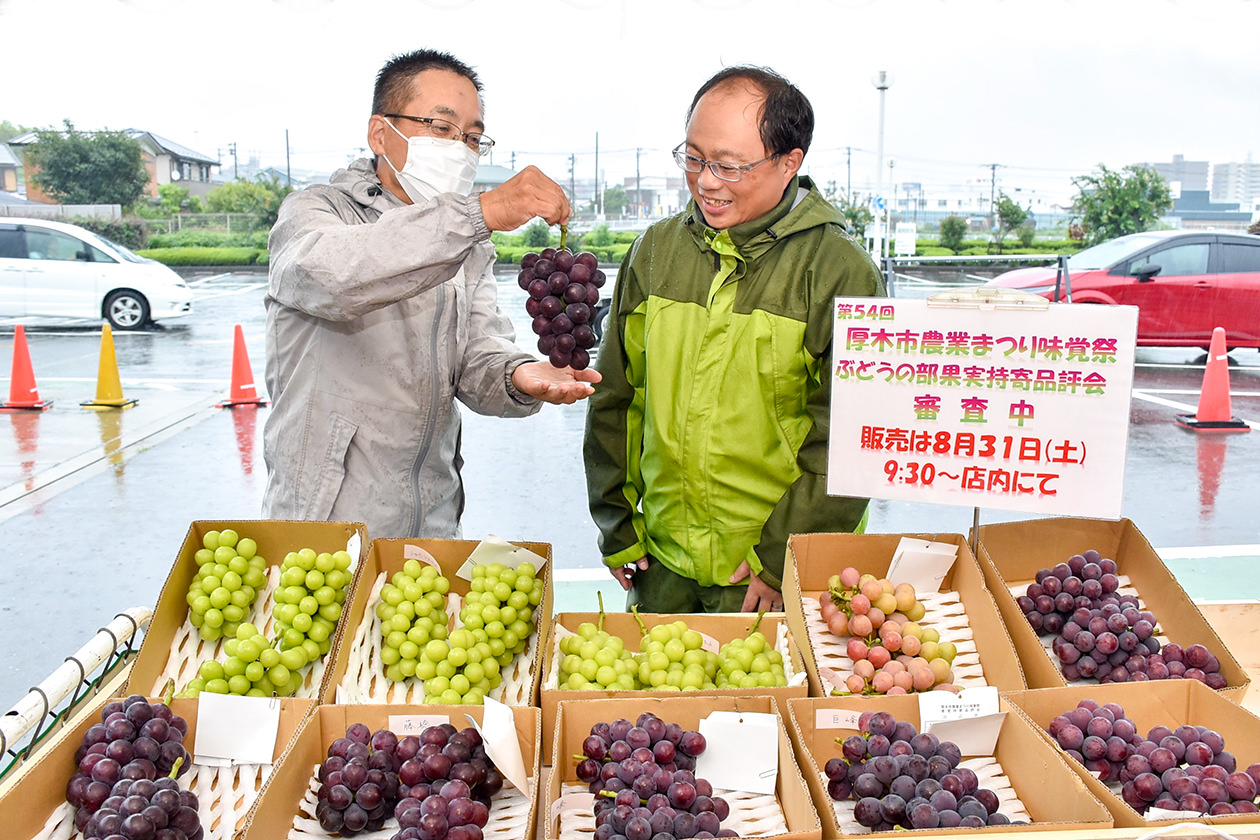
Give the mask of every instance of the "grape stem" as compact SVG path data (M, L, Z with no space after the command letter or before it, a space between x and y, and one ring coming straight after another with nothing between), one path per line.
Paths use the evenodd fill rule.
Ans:
M169 774L169 778L173 779L177 778L180 769L185 760L182 756L176 759Z
M164 685L160 696L164 704L169 705L175 693L175 683L174 678L169 678Z
M567 240L567 224L560 224L560 250L564 250L566 248Z
M599 606L599 618L597 626L597 631L602 631L602 626L604 621L605 613L604 603L603 601L602 592L597 591L597 599Z
M639 615L636 603L631 609L633 615L640 628L641 635L647 636L648 630L641 616Z
M757 630L767 610L766 607L759 611L759 612L755 621L747 635L746 638L750 638Z

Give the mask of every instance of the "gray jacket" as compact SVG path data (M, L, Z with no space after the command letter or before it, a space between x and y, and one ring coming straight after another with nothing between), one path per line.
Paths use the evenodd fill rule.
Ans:
M464 498L460 472L460 416L454 400L483 415L527 416L541 404L511 387L511 371L534 358L518 350L510 320L498 308L493 268L494 252L477 198L447 194L421 205L406 205L382 187L368 159L334 173L330 185L316 185L290 195L282 205L269 242L271 257L267 298L266 385L273 404L265 426L264 447L268 478L262 513L273 519L364 521L371 537L458 537Z

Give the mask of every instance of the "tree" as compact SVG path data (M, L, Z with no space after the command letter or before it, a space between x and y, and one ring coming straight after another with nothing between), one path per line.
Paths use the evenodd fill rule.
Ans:
M1260 235L1260 221L1259 219L1248 228L1248 233Z
M618 184L606 189L604 195L604 208L606 216L619 216L624 214L629 204L629 199L624 186Z
M0 120L0 143L6 143L12 138L32 130L30 128L17 124L10 123L8 120Z
M1173 201L1168 185L1153 168L1137 165L1127 166L1120 170L1111 170L1100 163L1098 172L1074 178L1073 183L1079 190L1073 204L1073 218L1079 220L1088 246L1121 236L1151 229L1162 215L1171 209Z
M961 250L963 240L968 228L968 223L966 219L952 214L941 221L939 229L939 240L942 247L948 248L956 252Z
M535 219L526 228L523 235L525 245L532 248L544 248L548 247L550 239L550 229L546 222L541 219Z
M183 213L201 213L202 207L199 197L191 196L188 188L175 184L165 184L158 187L160 206L163 212L168 216Z
M600 223L592 228L590 232L583 237L584 243L590 246L608 246L614 244L614 239L607 223Z
M843 193L837 190L833 185L829 185L824 191L824 197L838 209L844 218L847 230L854 237L860 240L864 239L866 226L875 219L869 207L869 202L854 194Z
M145 192L149 178L142 159L142 150L139 142L118 131L79 132L70 120L64 120L65 130L35 129L36 141L28 149L27 156L30 167L27 179L48 195L63 204L115 204L130 208Z
M216 188L206 195L204 205L207 212L241 214L254 216L263 227L274 226L282 200L294 189L290 186L281 184L276 177L260 177L254 181L239 179Z
M995 207L997 219L997 228L994 242L997 252L1001 253L1005 237L1023 225L1030 217L1030 212L1021 206L1003 192L999 192Z

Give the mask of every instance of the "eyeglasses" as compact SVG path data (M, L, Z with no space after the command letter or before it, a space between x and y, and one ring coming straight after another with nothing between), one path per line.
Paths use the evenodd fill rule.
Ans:
M480 156L484 156L490 152L494 144L493 140L482 133L461 131L458 126L451 122L441 118L421 117L402 114L388 113L381 116L396 119L403 119L419 123L426 128L420 132L434 138L455 141L461 141Z
M737 182L741 180L745 173L766 162L781 155L774 154L755 162L747 164L738 164L726 162L706 160L684 152L685 142L674 149L672 153L677 165L686 172L693 173L699 173L707 166L711 173L718 179L729 182Z

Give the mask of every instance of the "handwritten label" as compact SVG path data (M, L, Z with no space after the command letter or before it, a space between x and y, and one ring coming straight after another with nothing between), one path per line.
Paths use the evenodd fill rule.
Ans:
M566 811L593 811L594 805L594 795L590 793L571 793L560 797L552 803L550 811L550 820L554 823Z
M856 710L842 709L826 709L820 708L816 710L815 729L850 729L855 730L859 729L860 712Z
M431 566L441 573L441 567L439 561L429 552L420 546L409 544L403 546L403 556L405 560L417 560Z
M700 631L700 635L702 640L701 649L710 652L717 653L720 648L720 644L717 639Z
M417 735L427 728L433 726L450 723L449 715L435 714L413 714L411 715L390 715L388 719L388 726L389 730L400 736L411 735Z

